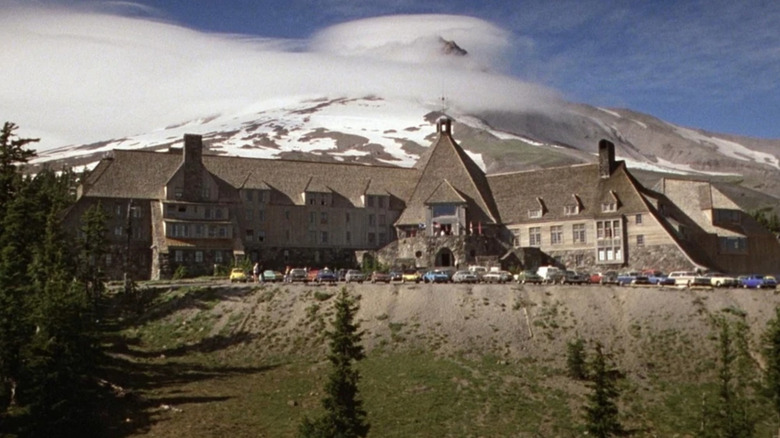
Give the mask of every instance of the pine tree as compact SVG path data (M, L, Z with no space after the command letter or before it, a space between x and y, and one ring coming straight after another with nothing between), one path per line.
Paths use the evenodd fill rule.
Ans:
M776 413L780 416L780 307L776 307L775 312L775 317L768 322L767 327L762 337L763 345L762 352L767 365L765 376L765 386L769 395L773 401Z
M98 304L104 290L101 263L107 250L106 224L107 215L100 202L88 208L82 217L80 231L81 237L80 241L79 272L78 277L84 286L86 295L92 304L95 317L99 317Z
M567 368L569 377L574 379L581 380L587 379L587 368L585 346L584 341L579 337L567 343Z
M32 139L20 138L13 132L19 127L11 122L5 122L0 132L0 215L9 201L13 196L15 187L20 175L17 170L18 165L25 163L36 154L34 150L24 148L27 145L39 141L38 139Z
M624 431L618 419L619 413L617 403L619 392L615 381L617 372L608 363L606 355L603 353L601 344L596 344L596 350L590 365L591 392L588 397L588 403L585 408L586 428L589 434L601 438L619 435Z
M305 418L299 429L300 436L306 438L349 438L366 437L370 427L366 420L366 413L358 396L358 386L359 374L353 367L353 363L365 358L361 344L362 332L358 332L359 324L353 322L359 307L343 287L334 304L336 312L331 331L326 334L330 341L330 351L328 358L332 367L325 389L326 395L321 402L326 412L323 416L314 420Z

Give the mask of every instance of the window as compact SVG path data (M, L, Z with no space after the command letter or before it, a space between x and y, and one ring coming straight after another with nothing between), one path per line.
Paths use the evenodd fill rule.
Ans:
M261 209L262 210L258 210L258 216L257 218L258 222L265 222L265 211Z
M369 214L368 217L368 222L369 226L375 226L376 224L376 216L373 214Z
M308 197L309 205L315 205L315 195L313 194L308 194L307 197Z
M724 254L736 254L743 253L743 254L747 252L747 239L743 237L719 237L720 252Z
M376 243L376 237L375 233L368 233L368 244L371 245L375 245Z
M174 258L175 262L183 262L183 251L179 250L175 250L177 251L174 251Z
M532 210L528 210L528 217L531 218L541 218L542 216L542 210L540 209L536 209Z
M210 207L206 207L204 211L204 216L206 219L210 219L212 216L212 210Z
M602 212L615 212L617 209L617 203L615 202L606 202L601 204L601 208Z
M121 236L124 234L123 231L123 227L121 226L115 226L114 229L114 235L117 236Z
M246 215L246 219L247 221L251 221L253 218L253 211L249 209L245 211Z
M328 213L326 212L321 212L320 216L320 223L324 225L324 224L328 224Z
M346 231L345 238L346 243L349 244L351 243L351 233L350 231Z
M345 216L345 221L346 223L350 223L351 217L349 212L347 212Z
M202 190L202 198L207 200L211 198L211 192L210 187L206 186L204 186Z
M196 236L200 237L203 236L204 232L204 225L202 224L197 224L195 228L195 230Z
M285 218L285 219L289 221L290 219L290 212L289 210L285 210L284 214Z
M221 208L216 208L215 211L215 218L217 219L221 219L223 215L223 212Z
M637 235L636 238L636 242L637 246L642 247L643 247L645 242L644 239L644 235Z
M226 237L227 237L227 231L226 227L222 226L220 226L218 232L219 230L219 237L223 238Z
M266 203L266 197L268 196L266 191L260 190L262 191L258 191L257 195L257 199L258 203Z
M187 207L185 206L179 206L178 208L178 212L181 213L186 213L187 211Z
M456 205L452 204L446 204L442 205L434 205L432 208L432 217L436 218L439 217L451 217L456 215L456 211L457 209Z
M258 242L264 242L266 233L264 232L266 231L258 231L257 236L258 236L257 239Z
M247 240L251 240L250 241L254 239L254 231L251 229L247 229L246 232L246 236Z
M217 229L216 231L216 226L209 226L208 230L208 234L210 238L216 237Z
M141 208L139 207L134 207L131 209L132 213L132 217L135 218L141 218L142 216Z
M196 251L195 254L195 261L199 263L202 263L203 261L203 252L201 251Z
M115 207L115 213L117 217L121 217L122 215L122 206L121 204L117 204Z
M639 225L642 224L642 219L643 221L642 214L636 214L635 217L635 224Z
M533 227L529 228L529 246L541 246L541 228L539 227Z
M518 229L514 229L516 230L512 230L513 240L513 246L516 247L520 247L521 245L521 231Z
M374 196L368 195L366 198L366 203L367 207L373 207L374 205Z
M620 263L623 261L623 250L622 227L621 220L616 219L597 221L596 225L597 231L597 262Z
M563 243L563 226L551 226L550 231L551 245L558 245Z
M315 224L316 222L317 212L313 211L309 213L309 223L311 224Z
M385 197L383 196L379 196L378 198L377 196L378 206L380 208L384 208L385 206Z
M379 226L385 226L386 224L386 215L382 214L381 213L378 217L379 223L378 221ZM382 199L381 197L380 199Z
M222 263L223 261L223 255L222 251L215 251L214 255L214 259L216 263Z
M572 229L573 239L574 243L586 243L586 233L585 224L573 224Z
M174 195L176 199L181 199L183 195L183 192L181 188L176 188L175 191L175 195Z
M328 232L326 231L322 231L321 234L321 238L320 242L323 244L327 244L328 242Z
M577 205L565 205L564 208L564 215L568 216L572 215L576 215L579 214L579 206Z
M247 201L252 202L253 200L253 191L251 190L246 190L245 193L245 197Z
M317 231L312 231L309 231L309 243L314 244L318 243L317 242Z

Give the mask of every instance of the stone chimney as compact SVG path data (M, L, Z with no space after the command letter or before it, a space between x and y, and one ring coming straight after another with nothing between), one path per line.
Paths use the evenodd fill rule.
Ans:
M600 178L609 178L615 169L615 148L613 143L603 138L599 143L599 174Z
M202 193L202 173L203 169L202 158L202 152L203 148L202 141L202 136L193 134L184 134L183 162L183 170L184 174L183 189L183 199L193 201L199 200Z
M441 135L441 134L445 134L451 136L452 134L452 120L445 116L441 116L437 121L437 133Z

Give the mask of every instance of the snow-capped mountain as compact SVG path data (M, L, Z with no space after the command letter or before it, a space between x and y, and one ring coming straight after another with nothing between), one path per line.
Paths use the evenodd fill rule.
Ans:
M30 163L35 166L72 167L91 166L114 149L167 150L180 144L184 133L202 134L209 153L275 159L323 160L411 167L430 143L435 130L432 122L443 112L456 119L455 136L482 166L490 173L564 165L595 160L598 140L605 137L616 144L618 158L624 160L641 177L649 178L659 173L737 183L745 190L760 192L770 197L756 204L762 206L780 198L780 142L719 135L673 125L650 116L623 109L607 109L578 104L566 104L556 115L545 112L488 112L462 115L448 108L446 100L434 102L391 100L375 96L356 98L300 98L263 102L234 114L218 114L143 134L91 144L67 146L42 152ZM756 193L747 197L754 201Z

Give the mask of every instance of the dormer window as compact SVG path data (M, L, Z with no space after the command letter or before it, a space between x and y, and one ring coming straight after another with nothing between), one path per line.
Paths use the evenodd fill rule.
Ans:
M564 208L564 215L568 216L577 215L580 213L579 205L565 205Z
M528 217L531 218L541 218L542 216L542 210L540 209L536 209L532 210L528 210Z
M601 211L604 212L616 212L617 210L617 203L615 202L605 202L601 204Z

